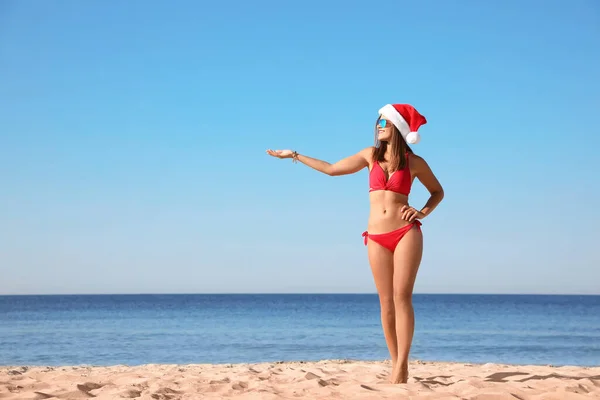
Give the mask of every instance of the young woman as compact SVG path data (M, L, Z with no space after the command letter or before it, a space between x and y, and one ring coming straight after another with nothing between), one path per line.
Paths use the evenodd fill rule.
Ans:
M408 104L388 104L379 110L375 131L375 144L333 164L289 150L267 150L267 154L283 159L291 158L327 175L336 176L355 173L366 167L369 171L369 182L370 212L367 231L362 234L368 250L368 256L380 302L382 327L391 358L392 368L390 379L392 383L406 383L408 378L408 359L414 331L414 313L412 303L413 288L422 256L423 242L420 220L429 215L443 199L444 190L424 159L414 154L407 143L416 144L421 139L417 129L428 121ZM430 191L430 197L423 208L418 210L409 205L408 197L415 177Z

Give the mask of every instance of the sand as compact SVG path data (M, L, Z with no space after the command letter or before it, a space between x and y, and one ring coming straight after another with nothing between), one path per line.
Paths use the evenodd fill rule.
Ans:
M391 384L387 382L390 362L375 362L327 360L319 362L297 362L211 365L207 364L181 365L153 364L138 366L0 367L0 399L117 399L124 398L147 399L298 399L412 399L526 400L533 399L580 400L595 398L600 399L600 367L517 366L494 364L474 364L412 361L410 365L410 376L407 384Z

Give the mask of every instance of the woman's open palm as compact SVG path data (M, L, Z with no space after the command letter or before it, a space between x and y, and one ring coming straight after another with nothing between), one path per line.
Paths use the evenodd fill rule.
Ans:
M283 159L284 158L291 158L293 155L293 151L289 150L273 150L269 149L265 152L271 156Z

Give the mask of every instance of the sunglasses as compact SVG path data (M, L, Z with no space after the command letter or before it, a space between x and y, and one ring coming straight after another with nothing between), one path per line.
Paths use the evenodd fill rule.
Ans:
M379 119L377 123L378 127L383 129L384 128L389 127L387 126L392 126L391 122L385 119Z

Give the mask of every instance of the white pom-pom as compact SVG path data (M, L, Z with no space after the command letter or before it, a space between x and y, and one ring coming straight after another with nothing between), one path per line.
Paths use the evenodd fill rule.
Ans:
M419 143L420 139L420 136L418 132L411 132L407 135L406 139L407 143L411 144L415 144Z

